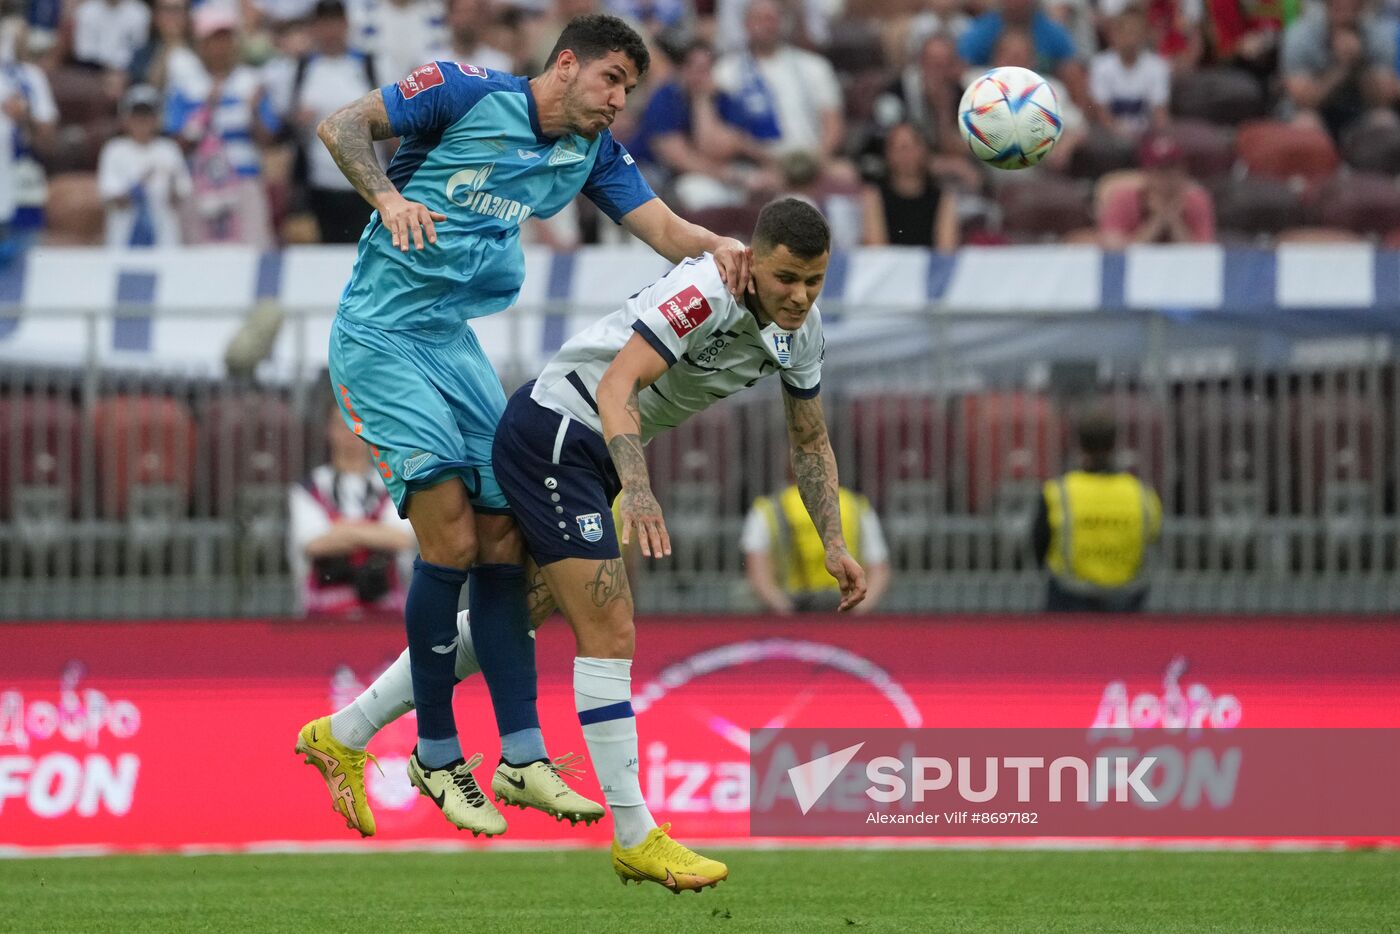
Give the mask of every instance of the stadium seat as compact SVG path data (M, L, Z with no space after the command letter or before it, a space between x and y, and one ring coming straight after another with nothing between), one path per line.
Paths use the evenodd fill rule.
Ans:
M1348 165L1359 171L1386 174L1400 174L1400 127L1388 123L1378 124L1363 120L1343 134L1342 141L1342 156Z
M1226 126L1231 126L1261 116L1266 108L1264 92L1258 80L1245 72L1227 67L1219 67L1183 72L1174 78L1171 99L1171 111L1176 117L1202 120Z
M1111 172L1135 168L1138 162L1137 144L1108 133L1090 134L1074 151L1070 163L1069 173L1075 178L1097 179Z
M1323 128L1267 120L1250 122L1242 127L1236 141L1236 148L1239 158L1251 176L1299 182L1308 187L1315 187L1335 174L1341 159L1332 140Z
M246 393L221 396L209 400L200 411L197 464L198 496L209 501L196 503L196 511L201 515L232 517L236 512L240 495L271 487L284 498L286 485L300 478L308 467L302 448L301 422L286 402L274 395Z
M77 406L66 398L41 396L37 397L13 397L0 399L0 519L27 525L58 525L74 515L78 507L81 457L81 419Z
M962 449L963 465L954 469L964 474L967 495L966 508L968 512L1005 511L1024 498L1024 485L1042 482L1062 470L1066 445L1064 421L1047 396L1017 391L970 394L962 399L958 411L958 440ZM998 495L1003 484L1011 486L1006 496Z
M866 18L842 18L831 23L831 41L822 52L838 73L854 75L863 72L883 70L885 63L885 50L877 24Z
M57 69L50 77L50 87L63 125L84 125L92 121L116 116L117 110L116 105L107 92L103 72L93 69L69 66Z
M118 395L101 400L93 409L92 424L96 440L99 513L105 518L138 521L155 526L184 516L192 486L196 442L193 421L185 405L174 399L150 395Z
M1091 211L1091 188L1087 182L1043 174L1030 181L1009 183L1001 191L999 199L1003 214L1003 229L1012 239L1024 242L1038 240L1053 240L1071 231L1093 225L1094 221Z
M1293 466L1295 507L1305 514L1349 513L1356 490L1366 496L1377 476L1377 455L1384 429L1373 401L1356 392L1325 391L1290 400L1291 427L1290 462ZM1379 513L1379 502L1367 504L1369 508Z
M746 242L751 238L761 205L742 205L733 207L716 207L684 212L687 219L720 235L734 237Z
M1293 228L1280 232L1275 238L1276 244L1295 243L1327 244L1332 243L1352 243L1363 242L1365 238L1353 231L1338 228L1314 226Z
M1235 135L1231 129L1201 120L1180 120L1171 126L1171 137L1183 151L1189 175L1197 179L1205 181L1221 177L1230 171L1236 162Z
M1312 219L1311 214L1297 192L1284 182L1265 178L1245 178L1217 187L1216 204L1217 227L1223 231L1237 231L1248 236L1274 235L1283 230L1307 225Z
M99 192L95 174L70 172L48 178L48 198L45 209L47 227L43 236L43 244L51 246L94 246L102 244L104 207Z
M936 491L942 491L946 482L950 442L946 405L943 400L927 392L874 394L857 397L851 404L849 422L852 431L856 477L859 481L859 491L870 497L877 509L889 515L924 499L931 505L940 501ZM907 501L903 503L892 502L897 490Z
M1344 228L1368 235L1380 237L1400 228L1400 191L1393 178L1381 175L1354 174L1336 179L1316 192L1316 207L1319 221L1327 226Z

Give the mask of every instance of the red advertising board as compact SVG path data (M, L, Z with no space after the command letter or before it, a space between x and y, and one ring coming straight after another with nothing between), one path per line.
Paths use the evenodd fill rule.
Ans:
M641 621L633 689L641 739L643 789L654 812L688 841L748 836L749 730L767 727L1181 727L1210 730L1250 727L1400 727L1400 623L1374 619L1139 619L1110 622L1018 617L822 619L671 617ZM320 777L291 752L301 723L341 705L372 679L403 648L401 624L262 621L8 624L0 629L0 848L105 847L125 849L333 843L357 840L332 811ZM415 735L411 713L382 732L370 746L384 772L371 770L367 780L380 831L374 842L463 841L408 784L403 769ZM573 707L570 634L557 620L539 632L540 711L550 750L586 752ZM457 714L465 748L494 762L498 749L485 686L478 677L458 687ZM506 840L599 843L610 836L606 826L570 828L538 814L509 809ZM591 774L581 790L600 796Z

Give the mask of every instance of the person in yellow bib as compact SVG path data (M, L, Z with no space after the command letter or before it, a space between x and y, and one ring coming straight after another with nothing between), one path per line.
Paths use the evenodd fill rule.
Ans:
M826 569L824 544L803 504L797 485L790 485L776 495L757 497L746 518L741 538L747 576L751 589L768 611L783 616L795 612L834 612L840 601L839 585ZM867 572L867 599L852 612L865 614L876 608L890 581L889 552L878 517L866 497L843 487L839 489L840 513L850 552Z
M1046 482L1032 533L1033 550L1040 562L1050 571L1046 607L1047 612L1138 612L1146 603L1148 584L1144 571L1148 548L1161 534L1162 508L1158 495L1133 474L1113 468L1117 429L1108 413L1093 410L1080 420L1077 432L1083 467Z

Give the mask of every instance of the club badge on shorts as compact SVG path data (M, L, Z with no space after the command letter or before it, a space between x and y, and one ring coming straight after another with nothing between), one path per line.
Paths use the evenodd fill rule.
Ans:
M600 513L594 513L575 516L581 536L584 540L591 543L599 541L603 536L603 527Z

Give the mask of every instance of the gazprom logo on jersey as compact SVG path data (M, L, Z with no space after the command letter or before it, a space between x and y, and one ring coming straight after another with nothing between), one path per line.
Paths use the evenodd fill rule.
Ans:
M591 543L599 541L603 536L603 528L601 514L596 512L575 517L579 527L580 533L584 540Z
M788 333L777 333L772 336L777 360L781 366L786 366L790 363L791 355L791 335Z
M448 179L445 188L446 197L453 203L480 214L498 219L508 223L521 223L533 213L532 208L515 200L501 197L483 190L496 164L490 163L483 166L474 166L459 170Z

